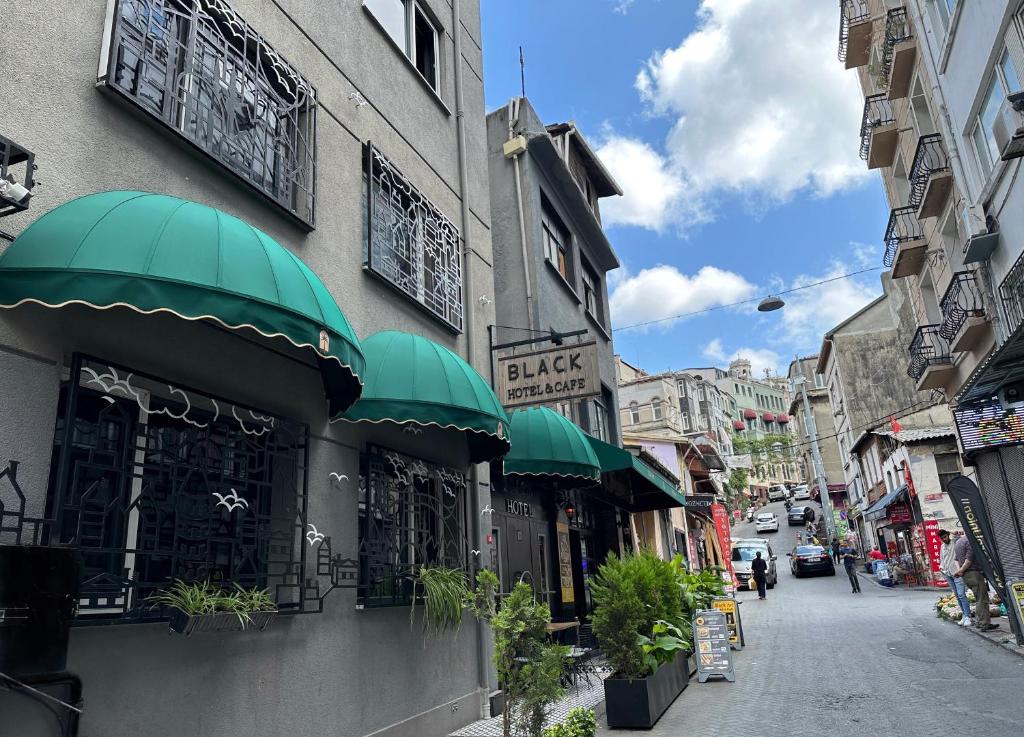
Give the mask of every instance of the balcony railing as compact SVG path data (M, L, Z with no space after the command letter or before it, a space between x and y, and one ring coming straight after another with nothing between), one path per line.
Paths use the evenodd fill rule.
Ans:
M924 197L929 179L937 172L949 170L949 160L943 144L941 134L934 133L922 136L919 140L909 177L911 189L908 204L916 210L920 205Z
M894 49L896 45L912 38L911 27L905 7L889 10L886 18L885 37L883 48L882 68L881 69L883 78L888 80L891 71Z
M977 317L984 316L984 306L980 288L974 273L970 271L962 271L954 274L953 279L939 304L943 315L943 322L940 328L940 334L943 338L951 343L955 341L959 332L969 317Z
M915 207L903 207L892 209L885 234L885 242L886 248L883 260L885 266L890 269L893 265L900 243L923 239L923 229L917 217Z
M869 156L872 132L879 127L895 123L895 116L892 105L888 100L885 94L878 94L866 97L860 132L861 139L860 154L861 159L867 161Z
M868 0L840 0L841 19L840 23L838 57L840 62L846 62L849 43L850 27L869 20L871 16Z
M916 381L921 379L925 372L930 366L950 363L950 349L948 341L940 334L940 325L927 325L919 327L909 347L910 361L908 368L908 375Z
M1024 322L1024 254L1022 254L1007 274L999 288L1000 297L1006 317L1008 331L1012 333Z

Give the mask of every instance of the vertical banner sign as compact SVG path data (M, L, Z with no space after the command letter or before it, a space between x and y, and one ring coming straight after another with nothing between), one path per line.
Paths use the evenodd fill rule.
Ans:
M738 586L731 558L732 558L730 525L728 513L724 505L716 503L712 505L711 509L723 559L724 559L733 587Z
M567 524L559 522L556 527L558 550L561 597L563 604L574 603L574 591L571 558L569 528Z
M939 529L939 522L936 520L926 520L923 525L925 542L930 561L930 567L933 575L932 578L937 580L939 577L940 563L941 541L938 535Z
M714 609L699 611L695 614L692 623L698 678L698 683L704 683L712 676L720 676L729 681L735 682L735 675L729 639L729 629L726 616L723 612Z
M1008 610L1012 608L1017 613L1018 622L1024 622L1024 579L1018 579L1009 582L1009 593L1012 607L1007 607Z
M742 627L738 603L734 598L728 597L715 597L712 602L712 607L717 610L722 612L726 616L726 620L729 631L729 640L730 644L734 650L742 650L745 645L745 639Z
M980 491L974 482L962 475L948 482L947 490L963 529L972 545L975 560L981 568L984 575L1003 601L1007 600L1003 571L994 546L994 537Z

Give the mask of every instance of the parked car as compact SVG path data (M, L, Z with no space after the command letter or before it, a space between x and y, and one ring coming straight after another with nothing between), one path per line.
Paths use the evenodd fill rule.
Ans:
M834 576L836 572L833 562L828 552L824 547L815 545L799 545L789 555L792 574L796 577L801 577L806 574L825 574Z
M811 508L804 506L793 506L788 510L787 518L788 526L802 526L806 524L807 518L807 510Z
M750 539L738 539L733 542L732 558L733 568L738 579L740 588L752 588L751 583L752 576L751 565L758 551L762 553L762 558L766 559L768 566L766 578L768 588L773 588L778 582L778 576L776 563L777 557L768 541L760 538L752 538Z
M810 500L811 497L809 487L806 485L796 485L791 491L791 498L795 501L801 501Z
M788 498L788 490L783 484L776 484L769 487L768 494L768 500L771 502L778 501L782 501Z
M764 512L757 515L755 523L756 532L778 532L779 528L779 523L777 515L773 513Z

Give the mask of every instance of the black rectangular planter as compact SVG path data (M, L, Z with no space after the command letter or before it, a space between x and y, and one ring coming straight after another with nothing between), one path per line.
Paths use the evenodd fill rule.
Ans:
M275 611L249 612L249 621L243 621L237 614L230 612L220 612L202 615L189 615L176 609L172 609L168 627L173 631L185 635L190 635L195 632L220 632L250 630L264 631L279 613Z
M662 666L651 676L636 680L609 678L604 681L607 725L611 728L649 729L657 723L661 716L687 686L689 679L688 654L684 652L677 655L673 661Z

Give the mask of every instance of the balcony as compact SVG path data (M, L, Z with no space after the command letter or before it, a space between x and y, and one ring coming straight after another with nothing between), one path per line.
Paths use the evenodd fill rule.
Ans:
M952 177L948 156L944 147L941 134L934 133L920 137L909 175L911 190L908 205L916 208L919 221L941 214L952 188Z
M919 327L909 347L910 361L907 372L910 377L916 381L918 391L933 389L942 387L954 369L952 364L949 343L940 333L941 325L927 325Z
M956 273L940 303L943 319L939 333L949 344L952 352L963 352L971 350L979 345L990 328L990 322L986 315L980 287L973 272L963 271Z
M892 268L892 278L901 278L918 274L924 262L927 244L914 207L904 207L892 209L885 234L886 249L883 262L886 267Z
M1008 334L1012 334L1024 321L1024 254L1022 254L1007 274L999 288L999 297L1003 307L1006 318L1006 329Z
M866 97L860 132L861 139L860 157L867 162L869 169L876 169L892 165L896 152L899 136L893 109L885 94L878 94Z
M844 62L846 69L853 69L867 64L869 60L873 26L869 4L869 0L840 0L841 16L838 55L839 61Z
M888 84L887 99L891 101L904 98L908 96L916 57L916 41L913 36L910 22L905 8L898 8L889 11L886 19L885 38L883 46L882 73Z

